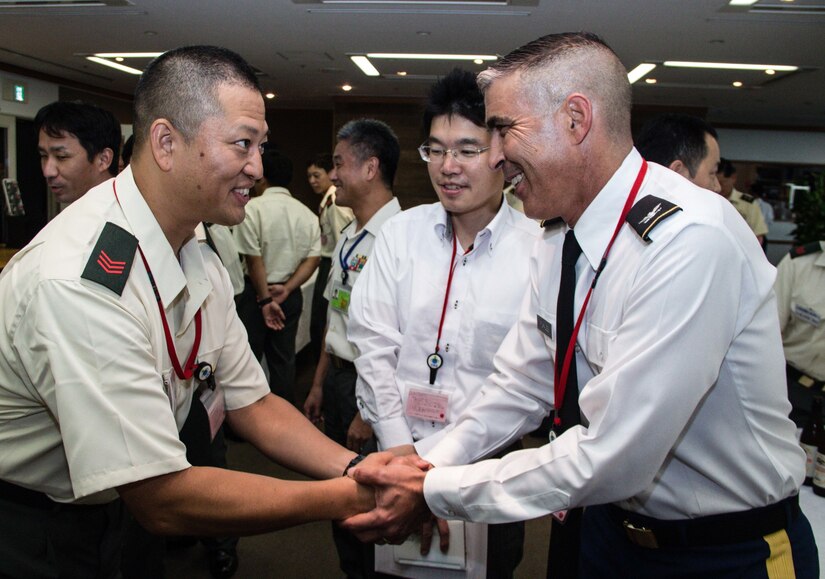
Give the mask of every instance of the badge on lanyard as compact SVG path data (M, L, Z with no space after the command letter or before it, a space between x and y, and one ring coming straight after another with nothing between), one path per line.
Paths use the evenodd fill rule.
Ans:
M351 292L345 285L334 283L330 303L331 308L342 313L347 315L351 297Z
M196 366L195 376L199 382L206 385L210 390L215 390L216 385L212 366L207 362L201 362Z

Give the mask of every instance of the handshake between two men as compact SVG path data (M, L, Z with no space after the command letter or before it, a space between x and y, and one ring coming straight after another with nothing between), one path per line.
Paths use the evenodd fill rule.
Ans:
M398 451L411 447L400 447L394 450L371 454L362 462L348 471L348 475L360 484L373 487L375 495L375 506L373 510L353 516L341 522L341 527L351 532L360 540L366 543L387 544L401 544L410 534L421 532L422 555L427 553L432 539L434 522L438 527L441 551L446 551L449 545L449 530L445 521L434 518L424 499L424 481L426 474L434 466L415 454L398 455Z

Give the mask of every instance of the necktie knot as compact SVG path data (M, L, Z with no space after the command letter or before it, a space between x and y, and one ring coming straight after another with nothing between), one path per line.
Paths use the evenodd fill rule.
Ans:
M562 264L567 267L574 266L582 252L582 249L577 240L574 234L574 230L570 229L565 236L562 252Z

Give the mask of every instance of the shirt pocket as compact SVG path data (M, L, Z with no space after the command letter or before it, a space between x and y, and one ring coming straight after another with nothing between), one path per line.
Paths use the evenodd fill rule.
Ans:
M471 367L491 372L493 368L493 358L507 333L517 320L517 312L505 312L489 308L474 306L472 323L468 324L469 328L469 340L470 347L468 362Z
M616 330L606 330L592 324L587 324L587 336L584 341L585 347L584 353L587 362L595 374L600 373L604 367L606 361L608 357L610 347L617 334ZM582 341L580 338L579 342L581 345Z

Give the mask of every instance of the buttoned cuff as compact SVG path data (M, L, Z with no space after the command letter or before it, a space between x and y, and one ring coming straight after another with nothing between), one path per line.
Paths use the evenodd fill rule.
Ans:
M437 517L445 519L460 519L467 520L467 514L461 503L460 490L460 483L464 467L443 467L433 469L428 472L424 481L424 498L429 508Z
M446 434L452 430L452 425L447 425L446 427L414 443L417 454L426 460L429 460L427 455L435 446L441 442Z
M408 425L404 417L398 417L379 421L372 425L375 434L380 442L382 450L384 450L401 445L412 445L414 441Z
M444 436L445 431L441 431L429 438L441 437L426 451L426 457L419 452L420 456L437 467L463 465L472 462L472 457L465 449L463 445L452 437ZM417 444L416 448L418 452Z

